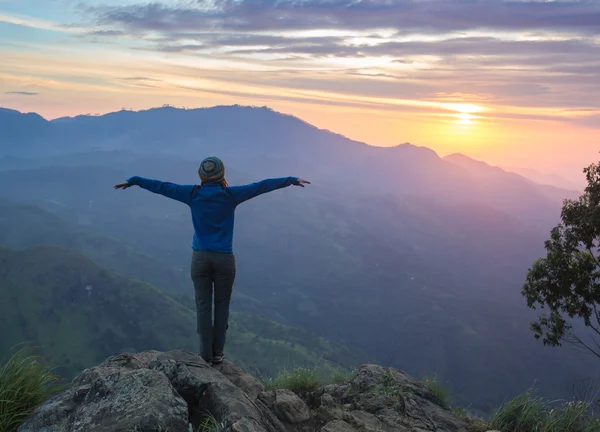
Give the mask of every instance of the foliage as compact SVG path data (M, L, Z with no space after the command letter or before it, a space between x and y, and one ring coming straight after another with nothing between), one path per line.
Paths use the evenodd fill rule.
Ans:
M534 432L600 432L600 421L590 413L590 404L583 402L549 402L540 397L533 395L531 391L518 396L502 405L495 411L491 424L493 428L503 431Z
M221 432L224 428L223 424L218 421L212 414L208 413L204 417L195 432ZM193 432L192 426L190 424L190 432Z
M291 369L282 371L273 378L268 379L264 381L265 387L268 389L287 389L297 394L302 395L316 391L322 384L322 382L318 368L313 368L301 366L298 366Z
M59 389L59 379L43 359L33 354L31 348L22 348L3 361L0 367L0 432L15 432L28 415L32 413L37 407Z
M565 200L561 215L562 223L553 229L549 240L545 242L547 256L536 261L528 272L522 294L526 297L528 306L534 309L538 307L549 310L549 314L543 313L531 326L536 338L541 339L545 345L560 346L562 342L570 342L582 347L600 357L600 347L594 339L600 335L600 250L600 163L592 165L585 169L588 184L583 195L577 200ZM585 335L574 331L573 320L582 320L590 333Z
M347 382L351 380L355 377L355 372L341 367L335 367L331 375L331 379L332 383L340 383Z
M453 407L452 412L458 417L465 421L468 425L470 432L485 432L490 431L491 427L490 423L484 420L468 415L466 411L462 408L458 407Z
M390 397L396 394L397 389L395 380L391 369L389 369L384 375L381 381L374 389L376 393L381 395Z
M442 407L447 408L450 406L450 397L448 389L443 386L439 381L438 376L426 376L422 381L422 382L426 389L436 397L440 403Z

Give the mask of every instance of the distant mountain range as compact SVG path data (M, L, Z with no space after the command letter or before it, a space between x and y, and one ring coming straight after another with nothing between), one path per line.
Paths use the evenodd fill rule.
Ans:
M188 210L182 205L140 190L112 191L111 185L134 174L175 182L196 183L198 162L209 153L224 158L230 183L244 183L267 177L297 175L314 181L310 188L278 191L245 204L238 209L235 245L239 267L235 296L235 310L320 334L330 340L366 354L370 361L398 366L417 376L436 372L451 387L460 402L482 408L535 385L549 397L568 397L573 382L598 375L598 363L568 349L547 349L534 340L527 324L533 316L519 293L527 268L541 253L549 230L559 219L562 199L576 197L579 193L536 183L524 177L459 155L442 158L429 149L407 144L391 148L371 147L268 109L233 106L194 110L162 108L139 112L124 111L96 117L83 116L49 122L35 115L0 110L0 182L12 186L0 189L0 198L17 205L33 205L54 214L69 226L78 225L76 239L65 245L39 228L56 223L18 214L4 224L8 230L21 226L20 242L35 245L53 243L78 250L102 265L136 278L150 281L185 305L192 293L186 282L192 232ZM0 239L15 248L15 233ZM130 269L118 260L123 253L129 253ZM27 225L40 234L27 239Z
M503 168L510 172L516 173L536 183L543 185L547 185L569 190L582 190L585 186L585 178L582 173L580 182L570 181L557 174L549 173L544 173L531 168L515 167L508 166Z
M575 196L575 193L536 184L512 173L503 172L498 168L480 165L464 156L454 155L443 159L430 149L407 144L389 148L372 147L314 127L296 118L278 113L269 109L233 106L206 109L184 110L167 107L138 112L122 111L101 116L82 116L47 121L35 114L24 114L8 110L0 110L0 127L4 144L0 149L0 157L56 157L93 151L126 151L138 155L151 156L166 155L197 160L208 154L218 154L231 166L254 175L274 176L299 171L319 184L340 187L351 185L368 193L374 189L399 195L430 196L446 201L472 200L513 215L528 223L542 223L545 229L556 221L556 205L566 196ZM4 166L19 165L18 159L4 159Z

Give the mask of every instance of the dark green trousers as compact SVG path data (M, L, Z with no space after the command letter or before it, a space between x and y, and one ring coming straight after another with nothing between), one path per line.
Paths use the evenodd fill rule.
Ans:
M223 354L228 326L230 302L236 271L235 258L232 253L222 253L210 251L194 251L192 256L191 275L194 284L197 314L197 329L200 339L200 355L206 362L211 362L214 356ZM214 321L213 318L213 292L214 294Z

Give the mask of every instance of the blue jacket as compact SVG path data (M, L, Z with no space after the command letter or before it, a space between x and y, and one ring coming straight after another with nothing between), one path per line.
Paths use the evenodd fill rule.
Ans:
M135 176L128 179L128 183L181 202L190 206L194 229L192 250L207 250L225 253L231 253L233 249L234 214L237 206L242 203L259 195L292 185L299 179L295 177L268 179L252 184L241 186L233 186L223 189L218 183L208 183L200 187L195 185L181 185Z

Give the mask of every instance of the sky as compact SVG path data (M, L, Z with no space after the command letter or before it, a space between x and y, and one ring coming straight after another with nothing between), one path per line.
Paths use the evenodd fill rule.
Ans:
M124 108L138 110L166 104L190 108L232 104L266 106L299 117L319 127L374 145L389 146L407 142L432 148L441 155L459 152L504 167L528 167L569 177L579 176L582 167L600 159L600 0L154 0L0 0L0 106L38 113L49 119L80 114L102 114Z

